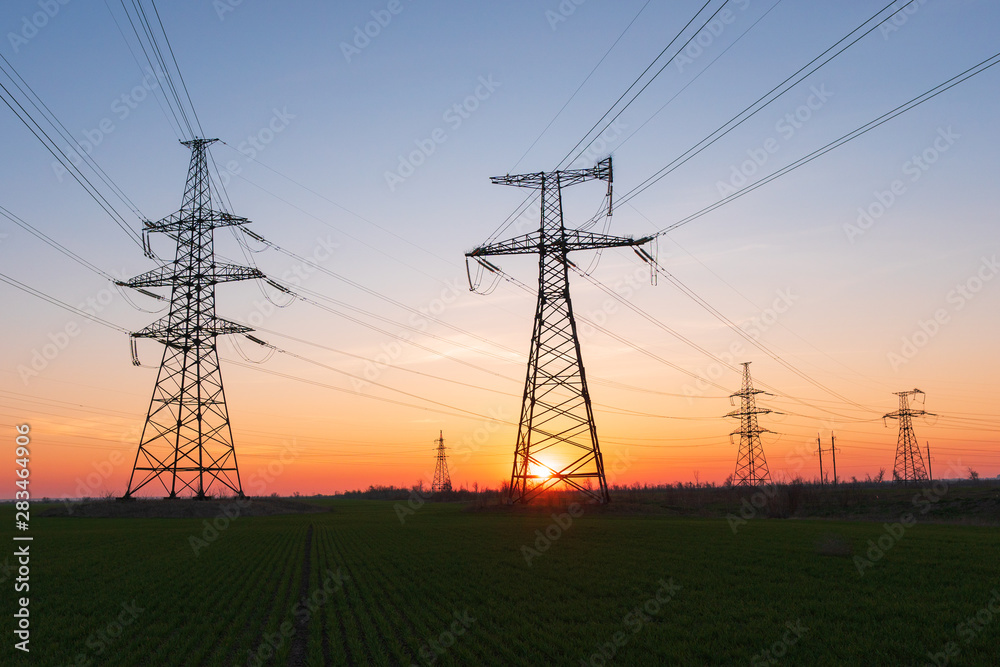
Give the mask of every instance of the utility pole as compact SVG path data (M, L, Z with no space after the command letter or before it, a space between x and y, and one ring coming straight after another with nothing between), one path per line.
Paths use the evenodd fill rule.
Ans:
M824 486L824 481L822 461L822 453L821 438L818 432L817 439L817 443L819 459L820 479L820 483L821 487Z
M835 436L833 432L831 432L831 451L833 459L833 468L834 480L833 482L835 486L839 483L838 482L836 467L836 457Z
M243 496L216 346L218 335L248 333L252 329L215 316L215 287L218 283L266 277L258 269L217 262L214 253L213 229L248 224L249 220L213 210L205 147L218 140L198 138L181 143L191 149L191 158L181 210L156 222L144 222L143 241L151 258L147 235L160 232L177 241L175 260L129 280L116 283L131 288L169 287L171 291L169 315L132 334L133 362L139 365L134 342L138 338L152 338L164 344L165 348L125 498L129 497L156 479L171 498L189 492L197 499L205 499L215 487Z
M765 456L760 439L760 433L771 432L758 426L757 415L772 413L770 409L755 407L755 395L767 393L753 388L749 367L751 362L744 362L742 389L730 396L731 405L735 397L740 397L741 401L740 409L730 412L726 416L740 419L741 428L730 435L741 435L733 486L757 486L770 484L770 478Z
M932 414L922 410L915 410L909 407L909 396L926 395L920 389L895 393L899 398L899 409L895 412L886 414L883 419L891 418L899 420L899 430L893 475L894 481L906 484L913 482L928 481L928 474L925 468L914 432L912 421L912 417Z
M640 246L653 238L618 237L565 228L561 192L563 188L592 180L602 180L608 183L609 215L613 176L611 157L591 168L493 177L491 183L540 190L541 216L539 230L506 241L489 243L466 254L492 270L496 268L483 258L496 255L538 254L539 258L538 297L509 492L512 502L528 502L556 484L563 483L580 491L598 503L606 503L610 500L570 295L568 269L572 262L566 257L571 251Z
M436 464L434 476L432 484L432 492L450 492L452 488L447 462L443 436L443 431L439 431L439 438L436 442L438 445L436 457Z
M928 475L928 481L933 481L931 457L929 445L929 441L927 441L926 444L927 457Z

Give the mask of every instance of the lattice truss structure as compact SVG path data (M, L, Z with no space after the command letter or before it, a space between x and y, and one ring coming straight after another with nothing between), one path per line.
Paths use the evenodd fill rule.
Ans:
M149 257L148 234L161 233L176 241L175 261L118 284L133 288L170 287L170 304L167 316L132 334L134 363L136 338L152 338L164 344L164 352L125 498L156 481L171 499L185 494L204 499L213 492L243 495L216 345L218 335L249 333L252 329L215 316L215 286L219 283L266 277L258 269L217 262L214 253L213 229L245 225L249 220L212 209L206 147L217 139L196 139L182 143L191 150L191 158L181 210L161 220L144 224L143 235Z
M511 239L479 247L468 253L466 257L481 258L498 255L539 254L539 277L537 303L509 493L512 501L527 503L548 489L563 484L581 491L596 502L609 502L607 483L582 359L577 327L570 296L567 255L574 251L643 245L652 238L635 239L567 229L563 223L562 188L593 180L607 181L610 194L613 177L611 158L607 158L592 168L492 177L492 183L540 190L541 217L539 230Z
M754 389L749 368L751 362L744 362L743 367L743 377L741 390L730 396L731 404L735 398L740 397L740 408L730 412L725 416L740 419L740 429L731 433L730 438L739 434L740 440L736 465L733 481L733 486L754 486L769 485L771 481L760 435L771 431L761 428L758 423L758 415L771 413L773 410L756 407L756 396L767 392Z
M432 483L432 492L450 492L452 488L451 480L447 460L446 449L444 444L443 431L439 432L439 438L436 442L438 446L436 452L436 463L434 477Z
M914 431L912 421L913 417L933 414L922 410L915 410L909 407L910 397L925 397L925 393L916 388L913 390L894 393L899 397L899 409L895 412L884 415L884 419L897 419L899 423L899 429L893 474L894 481L906 484L928 481L929 478Z

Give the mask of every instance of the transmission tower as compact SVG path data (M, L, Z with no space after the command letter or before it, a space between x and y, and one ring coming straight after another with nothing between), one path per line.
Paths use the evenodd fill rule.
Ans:
M914 410L909 407L909 396L926 395L920 389L895 393L899 398L899 409L895 412L884 415L884 419L892 418L899 420L899 430L893 475L893 480L904 484L927 481L928 476L916 437L913 430L912 417L932 414L922 410Z
M767 393L753 388L749 367L751 362L743 362L742 389L730 396L731 405L737 396L741 399L740 409L732 411L725 416L740 419L740 429L729 436L740 434L740 442L733 484L735 486L758 486L770 484L771 482L766 460L760 438L760 433L771 432L758 426L757 415L772 413L770 409L756 407L755 396Z
M438 445L436 457L436 464L434 476L432 484L432 492L450 492L452 489L451 481L447 461L442 430L439 434L439 439L436 441Z
M608 502L609 498L603 462L581 355L579 339L569 292L568 267L573 263L566 257L571 251L633 246L645 244L651 237L638 240L564 228L561 188L592 180L602 180L608 183L609 215L612 180L612 163L609 157L592 168L492 177L492 183L540 190L541 216L539 230L509 240L481 246L465 255L490 265L480 258L494 255L539 254L538 297L509 493L512 502L527 502L560 482L573 487L600 503Z
M162 342L165 348L125 499L157 480L171 499L189 492L196 498L205 498L214 487L243 496L216 346L218 335L247 333L253 329L219 318L215 315L215 287L218 283L265 277L258 269L217 262L214 254L213 229L247 224L249 220L213 210L205 148L217 139L196 139L181 143L191 149L191 158L181 210L156 222L146 221L142 233L149 257L148 233L163 233L177 242L175 260L120 284L132 288L171 287L169 315L132 334L133 360L136 364L135 338L151 338Z

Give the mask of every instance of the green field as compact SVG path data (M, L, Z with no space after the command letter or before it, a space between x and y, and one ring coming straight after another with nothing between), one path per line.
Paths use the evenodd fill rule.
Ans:
M206 539L204 519L104 519L34 518L31 527L31 656L12 650L13 577L6 573L3 615L9 625L4 664L71 665L431 665L529 665L802 664L931 665L930 653L951 665L997 665L1000 633L1000 591L1000 532L994 527L936 525L920 522L909 528L861 575L849 550L860 556L886 532L882 523L811 520L752 519L734 534L726 520L584 513L560 529L549 512L472 511L456 503L426 503L401 523L391 501L328 500L328 513L237 518L196 553L191 538ZM5 505L4 521L13 521L13 508ZM554 541L535 542L547 530Z

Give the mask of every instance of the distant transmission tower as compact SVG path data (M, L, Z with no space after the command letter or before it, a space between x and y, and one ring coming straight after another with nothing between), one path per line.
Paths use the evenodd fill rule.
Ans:
M570 298L567 254L571 251L642 245L652 238L635 239L568 229L564 227L561 188L596 179L608 182L609 214L612 179L612 163L609 157L592 168L494 177L492 183L541 190L541 218L539 231L477 248L466 254L492 267L481 258L493 255L539 254L538 298L509 494L512 501L527 503L547 489L561 482L577 489L598 502L607 503L609 498L603 462L581 355L577 327Z
M899 397L899 407L898 411L884 415L884 419L892 418L899 420L899 430L893 475L894 481L905 483L928 481L928 476L916 437L913 430L912 417L932 414L922 410L914 410L909 407L909 397L919 395L926 396L919 388L910 391L896 392Z
M725 416L740 419L740 429L730 435L740 434L740 442L733 484L735 486L758 486L770 484L771 482L766 460L760 438L760 433L771 432L758 426L757 415L772 413L770 409L756 407L755 400L756 395L767 393L753 388L749 367L751 362L744 362L742 387L740 391L731 395L730 399L732 404L734 398L741 397L741 409L732 411Z
M432 492L450 492L452 488L445 450L443 435L443 430L439 434L439 439L436 441L438 445L436 457L436 465L432 487Z
M159 339L165 348L125 499L156 480L171 498L190 492L195 498L205 498L215 486L243 496L216 347L218 335L245 333L253 330L215 316L215 287L217 283L265 277L258 269L217 262L214 254L213 229L248 224L248 220L212 210L206 147L217 139L198 139L182 142L192 153L181 210L156 222L146 222L143 231L144 241L151 232L163 233L177 241L175 261L119 284L130 288L171 287L169 315L132 334L133 360L136 364L135 338Z

